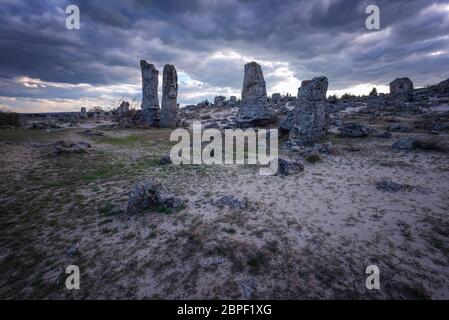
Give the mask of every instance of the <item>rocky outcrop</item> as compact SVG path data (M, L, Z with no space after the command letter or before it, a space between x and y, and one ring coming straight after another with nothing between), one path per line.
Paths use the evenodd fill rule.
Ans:
M226 206L231 208L238 209L243 209L247 208L247 203L246 199L242 199L235 197L231 195L226 195L221 197L215 201L215 205L222 207Z
M63 141L59 141L53 144L55 149L54 152L57 155L66 155L82 153L88 153L88 152L93 150L92 146L88 143L83 141L76 143L67 142Z
M129 113L130 109L129 110L130 104L130 103L126 101L122 101L120 105L117 109L116 112L117 118L121 118L125 116Z
M152 179L147 179L146 181L140 182L133 186L132 190L128 198L128 202L126 208L126 213L138 213L145 210L168 209L175 209L183 207L185 203L185 200L179 197L174 196L167 191L158 180Z
M280 157L278 159L278 170L277 175L289 175L304 171L304 164L302 161L296 160L291 160L286 158Z
M80 118L84 119L88 118L87 111L85 107L82 107L80 113Z
M273 93L271 98L271 102L274 104L279 104L281 101L281 97L280 93Z
M413 90L414 89L412 81L408 78L398 78L393 81L389 84L390 88L390 94L394 99L399 100L410 101L412 96Z
M224 107L226 102L226 97L224 96L216 96L214 100L214 106L217 107Z
M177 100L178 88L178 84L177 73L175 67L168 64L164 66L163 74L162 99L162 104L160 114L160 126L163 127L173 128L177 126L178 122L178 107Z
M236 107L237 105L237 100L236 96L230 96L230 98L227 102L227 105L232 108L232 107Z
M267 98L266 86L261 66L255 62L252 62L245 65L244 70L244 79L242 91L242 103L237 114L236 122L239 127L246 127L262 125L270 122L271 117L267 107L268 103Z
M413 187L409 185L405 184L400 184L387 179L383 179L381 180L376 182L375 184L377 189L382 191L391 192L409 191L413 191Z
M146 60L141 60L140 63L142 75L142 103L141 107L142 111L142 119L145 124L152 126L157 126L159 123L159 112L158 83L158 78L159 72L153 64L149 64Z
M357 123L344 123L339 129L339 133L340 137L351 138L360 138L367 137L369 133L369 129L365 126Z
M311 80L307 80L303 81L301 87L299 88L297 101L295 107L285 120L280 123L280 129L289 130L289 139L290 143L301 145L308 145L316 143L325 136L327 129L326 94L328 86L328 81L326 77L318 77Z

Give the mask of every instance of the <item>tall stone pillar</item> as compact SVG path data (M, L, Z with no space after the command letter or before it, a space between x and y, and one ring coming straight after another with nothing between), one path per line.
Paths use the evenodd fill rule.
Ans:
M159 71L155 68L153 64L149 64L146 60L141 60L140 63L142 75L142 103L141 107L142 111L142 119L144 123L153 126L159 126L159 112L158 83L158 77Z
M242 91L242 103L239 109L236 120L238 125L242 127L246 127L265 124L270 121L270 115L267 108L268 102L267 97L266 86L261 66L255 62L252 62L245 65L244 72L244 79Z
M162 97L162 102L160 116L160 127L166 127L173 128L177 126L178 122L178 107L177 100L178 88L177 73L175 67L168 64L164 66L163 74Z
M320 141L325 135L327 131L327 126L326 107L325 103L326 99L326 94L328 87L328 79L325 77L318 77L311 80L307 80L303 81L298 93L297 104L291 113L288 121L290 126L289 141L301 145L311 145Z

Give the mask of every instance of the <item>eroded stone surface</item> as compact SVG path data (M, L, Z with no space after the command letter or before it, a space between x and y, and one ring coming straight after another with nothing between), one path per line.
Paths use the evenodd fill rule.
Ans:
M390 88L390 93L395 99L406 100L406 101L410 100L413 92L414 87L412 81L408 78L398 78L393 81L389 84Z
M158 78L159 72L153 64L149 64L146 60L141 60L140 64L141 68L142 76L142 106L141 104L143 122L149 125L153 126L157 126L159 122L159 112L158 83Z
M244 127L253 126L269 122L270 120L270 115L267 106L268 105L267 98L266 86L261 66L255 62L252 62L245 65L244 74L244 79L242 91L242 104L239 109L236 120L238 125Z
M178 88L178 84L177 73L175 67L167 64L164 68L163 73L162 100L162 104L160 114L160 127L166 127L173 128L177 126L178 120L178 107L177 100Z
M297 102L295 107L285 121L279 126L283 129L289 130L289 140L300 145L308 145L316 143L325 136L327 129L327 115L325 102L328 85L328 81L326 77L318 77L311 80L306 80L302 82L302 86L299 89Z

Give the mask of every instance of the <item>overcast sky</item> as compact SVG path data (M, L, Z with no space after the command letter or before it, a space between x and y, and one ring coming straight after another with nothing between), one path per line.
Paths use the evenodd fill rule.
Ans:
M161 74L165 64L174 64L178 72L179 84L178 100L182 105L195 104L206 98L212 100L215 95L240 96L244 64L253 60L262 65L269 94L276 92L296 94L302 80L323 75L329 78L329 94L348 92L358 94L367 93L375 85L380 92L388 92L388 83L395 78L407 76L419 87L439 82L449 77L449 1L409 0L388 1L322 0L317 1L197 0L127 0L78 0L0 0L0 105L9 109L24 112L51 111L78 111L83 106L113 106L121 99L130 100L135 99L140 107L141 91L141 78L139 60L144 59L154 64ZM380 7L381 31L370 31L365 28L365 8L371 3ZM81 14L81 30L67 30L65 9L70 3L79 6Z

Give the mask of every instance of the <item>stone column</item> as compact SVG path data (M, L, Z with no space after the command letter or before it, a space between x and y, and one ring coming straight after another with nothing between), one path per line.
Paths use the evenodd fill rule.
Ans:
M411 99L414 88L412 81L408 78L398 78L393 81L389 84L390 90L390 95L396 100L401 101L410 101Z
M177 100L178 88L177 73L175 67L168 64L164 66L163 74L162 97L162 102L160 116L160 126L163 127L175 128L178 123L178 107Z
M320 141L325 136L327 129L327 124L326 107L325 103L326 99L326 94L328 87L328 81L326 77L318 77L311 80L307 80L303 81L298 93L297 103L290 116L287 122L290 128L289 137L289 141L294 144L305 145L311 145Z
M84 107L82 107L80 113L80 118L85 119L88 117L87 114L86 108Z
M242 91L242 103L237 114L237 119L236 119L238 126L243 127L262 125L270 121L270 115L267 107L268 103L267 98L266 86L261 66L255 62L252 62L245 65L244 70L244 79Z
M146 60L141 60L140 63L142 75L142 103L141 107L142 111L142 119L144 123L151 126L155 126L159 125L159 113L158 84L158 77L159 71L155 68L153 64L149 64Z

